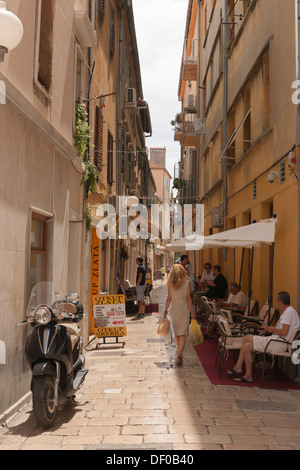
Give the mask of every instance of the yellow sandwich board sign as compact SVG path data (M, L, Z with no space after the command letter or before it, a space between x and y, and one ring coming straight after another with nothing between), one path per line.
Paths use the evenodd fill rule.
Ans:
M93 303L94 325L95 335L97 338L114 337L122 337L127 336L126 320L125 299L125 295L100 295L93 297Z

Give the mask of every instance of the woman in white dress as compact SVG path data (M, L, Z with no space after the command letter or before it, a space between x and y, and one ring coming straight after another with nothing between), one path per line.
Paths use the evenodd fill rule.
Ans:
M168 289L168 295L165 307L164 318L167 316L168 310L170 306L170 316L175 337L176 344L178 349L177 364L181 365L183 358L183 351L188 333L190 320L190 312L193 320L197 318L196 317L192 302L191 293L191 283L187 275L186 269L180 264L175 264L171 269L167 283Z

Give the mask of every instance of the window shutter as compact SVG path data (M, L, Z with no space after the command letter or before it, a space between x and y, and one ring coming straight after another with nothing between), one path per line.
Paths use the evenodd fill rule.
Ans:
M110 57L113 58L115 52L116 36L116 20L115 9L112 7L111 6L110 13L110 43L109 48L110 46L109 54L110 52Z
M123 124L121 127L121 173L125 173L126 171L126 161L127 157L126 152L127 154L126 141L126 128Z
M110 131L108 130L107 150L107 180L108 184L112 185L113 183L113 137Z
M96 166L99 171L102 171L103 165L103 115L99 106L97 106L96 109L96 122L95 143L94 162Z
M53 44L53 15L52 0L42 0L41 8L40 31L39 57L38 80L40 84L44 86L47 91L50 91L52 78L52 66Z
M101 27L103 25L106 9L106 0L98 0L98 9L99 23Z

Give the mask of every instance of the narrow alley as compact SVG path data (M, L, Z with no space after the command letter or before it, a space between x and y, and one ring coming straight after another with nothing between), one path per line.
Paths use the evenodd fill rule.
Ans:
M183 366L175 366L176 349L174 345L166 346L164 339L155 334L161 314L156 313L138 321L133 317L127 317L128 333L125 345L107 344L96 350L96 340L90 343L86 354L89 373L83 387L77 395L77 406L64 406L56 426L46 431L36 425L30 402L0 427L0 449L5 450L109 450L119 451L132 450L168 450L172 451L253 449L257 450L280 449L300 449L300 395L298 391L289 391L231 386L213 386L208 379L189 340L185 350ZM163 312L167 288L158 281L152 295L152 302L157 302Z

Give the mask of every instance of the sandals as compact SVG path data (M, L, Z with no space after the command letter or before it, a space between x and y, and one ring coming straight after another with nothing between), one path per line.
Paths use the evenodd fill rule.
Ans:
M233 380L234 382L239 383L246 383L250 384L254 382L252 381L250 381L246 379L242 376L243 377L235 378Z
M242 371L240 372L237 371L233 368L229 370L228 369L226 373L228 374L226 375L233 376L240 375L244 373Z
M182 365L183 361L182 355L181 357L177 356L176 363L178 365Z

